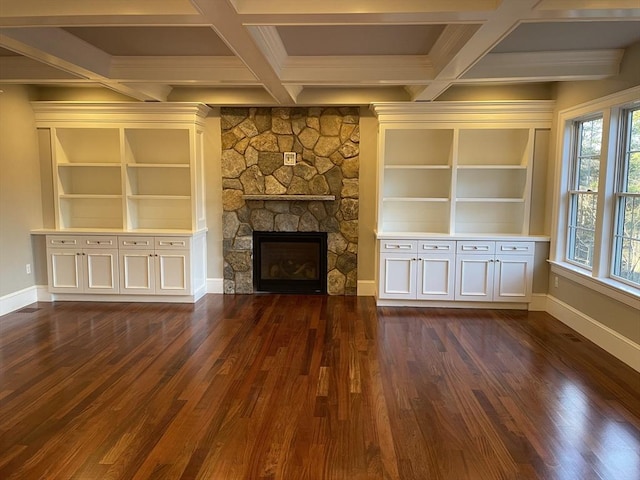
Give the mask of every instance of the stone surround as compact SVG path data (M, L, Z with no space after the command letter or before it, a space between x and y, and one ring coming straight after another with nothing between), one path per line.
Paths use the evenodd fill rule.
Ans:
M328 259L327 290L330 295L355 295L357 286L357 261L359 194L359 111L357 107L299 108L278 107L274 108L221 108L222 152L223 219L224 292L228 294L253 293L252 235L254 230L263 231L308 232L319 231L328 233ZM281 200L247 200L243 195L287 195ZM295 200L295 195L335 196L335 200ZM284 166L283 152L296 152L296 166Z

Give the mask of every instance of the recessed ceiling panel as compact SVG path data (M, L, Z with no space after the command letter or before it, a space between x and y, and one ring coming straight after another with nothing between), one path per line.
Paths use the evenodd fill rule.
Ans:
M229 56L234 55L210 27L72 27L64 30L111 55L118 56Z
M332 56L355 55L427 55L444 29L444 25L353 25L351 26L282 26L276 27L289 56Z
M521 24L493 49L492 53L512 53L523 52L613 49L624 48L640 40L640 22L632 21L619 21L617 22L570 22L526 23Z

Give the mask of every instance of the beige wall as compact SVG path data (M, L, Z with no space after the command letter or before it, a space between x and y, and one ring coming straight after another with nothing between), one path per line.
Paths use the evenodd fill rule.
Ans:
M204 152L205 191L206 201L207 225L208 229L207 236L207 279L223 279L222 218L222 190L220 118L219 108L214 108L205 121Z
M34 115L30 105L29 91L26 87L3 85L4 93L0 93L0 297L35 285L34 256L32 251L30 230L42 227L41 191L39 167L39 154ZM27 263L32 265L32 273L27 275L25 267Z
M375 236L376 220L377 161L377 145L378 123L374 113L367 107L362 107L360 111L360 130L361 134L360 145L360 186L359 227L358 280L361 284L365 282L374 282L376 277L376 240Z

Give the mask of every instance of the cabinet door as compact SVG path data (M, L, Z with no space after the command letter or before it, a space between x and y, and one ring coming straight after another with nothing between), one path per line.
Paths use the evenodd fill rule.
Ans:
M120 250L119 254L120 262L120 292L132 294L151 294L155 293L155 258L153 250L141 250Z
M189 250L158 250L155 255L156 263L156 293L170 295L189 294L191 289L190 284L190 254Z
M101 248L99 249L85 249L82 256L85 275L85 293L119 293L118 258L118 249L113 249Z
M76 249L50 249L48 252L48 277L49 291L53 293L82 293L84 290L83 279L82 256L80 251Z
M456 265L456 280L455 299L467 301L493 301L494 255L458 255Z
M380 256L380 275L378 297L385 299L416 299L416 254L404 254L382 253Z
M499 301L522 302L528 302L531 298L533 271L533 256L503 255L496 258L495 266L494 293L494 300Z
M420 254L419 259L417 295L417 299L434 300L454 300L454 275L455 271L454 258L454 254Z

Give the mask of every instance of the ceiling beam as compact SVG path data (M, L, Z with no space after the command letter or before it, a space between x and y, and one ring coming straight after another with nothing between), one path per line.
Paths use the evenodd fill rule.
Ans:
M103 51L81 40L62 29L38 27L38 28L19 29L5 28L0 29L0 46L68 73L100 84L110 89L139 100L146 100L165 101L167 96L152 94L148 88L140 90L115 82L110 78L111 62L111 56ZM162 90L156 89L156 93Z
M502 4L497 8L488 21L484 23L458 51L452 53L448 61L441 61L443 65L437 73L433 81L414 97L413 101L432 101L445 91L453 82L459 78L485 55L490 52L492 48L518 25L523 17L529 17L533 8L540 0L503 0Z
M498 53L489 54L484 57L462 77L459 81L474 80L478 82L490 82L510 80L546 81L575 80L590 80L612 76L618 74L624 53L624 49L606 50L564 51L538 52Z
M240 18L229 0L192 0L193 4L208 20L218 35L241 60L276 101L281 104L293 104L295 100L284 86L273 67L265 57L248 30L243 26Z

